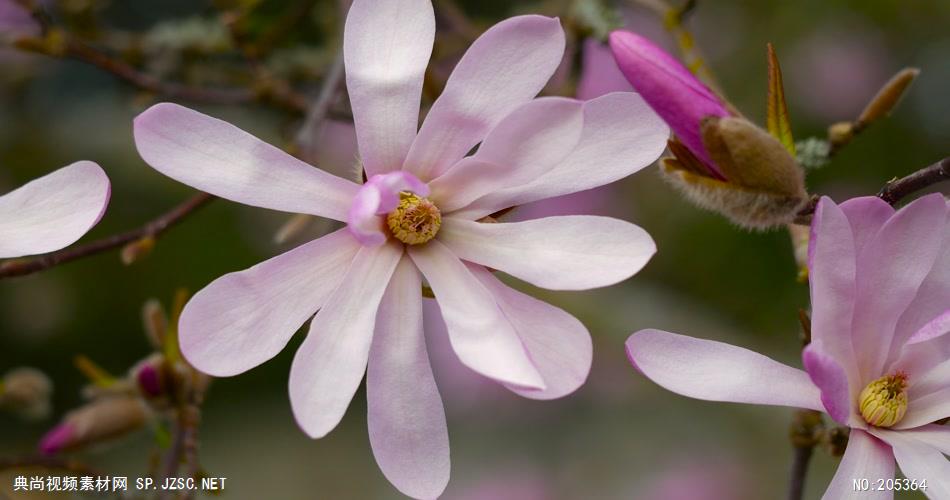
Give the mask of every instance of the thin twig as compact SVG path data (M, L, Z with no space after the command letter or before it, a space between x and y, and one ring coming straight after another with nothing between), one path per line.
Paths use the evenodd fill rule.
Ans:
M344 57L341 49L337 54L333 63L326 74L319 93L308 109L305 120L296 135L296 142L304 153L304 159L308 161L312 159L307 145L312 144L319 128L323 124L329 113L331 107L338 96L344 80Z
M890 181L880 190L877 196L889 204L894 205L910 195L944 181L950 180L950 156L902 178ZM799 212L795 222L801 224L810 224L819 200L819 196L813 196L809 201Z
M881 199L892 205L909 195L943 181L950 180L950 157L941 160L923 169L902 178L887 183L877 195Z
M129 243L150 237L155 238L212 200L217 197L206 193L199 193L176 207L136 229L106 237L87 244L68 248L48 254L31 258L10 260L0 264L0 279L31 274L51 268L58 265L89 256L119 248Z
M253 83L253 88L210 88L165 81L147 73L143 72L129 64L83 42L71 39L64 41L62 46L50 46L45 39L23 38L17 41L15 46L21 49L53 57L68 58L97 67L138 88L164 97L189 101L216 104L237 104L251 102L257 100L272 103L281 108L297 113L304 113L307 108L307 98L293 89L288 83L272 77L260 78Z
M803 498L808 468L814 449L811 445L807 447L794 447L794 458L791 473L791 479L789 484L788 497L789 500L800 500Z
M141 89L167 97L192 101L220 104L232 104L248 102L255 98L255 93L248 89L206 88L184 85L172 82L166 82L149 74L140 71L128 64L86 44L70 39L62 55L94 66L112 74Z
M802 500L809 464L815 447L819 442L821 436L824 431L824 426L821 413L813 410L798 410L795 415L789 430L789 437L794 450L794 454L788 492L788 500Z
M198 459L198 430L201 418L201 407L204 402L205 394L210 383L211 379L195 370L189 365L184 365L185 373L175 378L176 391L181 391L178 396L173 443L166 456L164 468L164 478L179 477L179 471L184 468L186 478L196 478L199 473L200 465ZM190 500L193 496L193 491L185 489L178 496L179 500ZM172 498L175 494L170 491L164 491L160 497L162 500Z

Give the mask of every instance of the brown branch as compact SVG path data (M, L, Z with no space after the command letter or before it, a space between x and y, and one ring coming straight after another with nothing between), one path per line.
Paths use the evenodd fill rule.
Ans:
M48 254L31 258L10 260L0 264L0 279L26 275L45 270L64 263L119 248L130 243L147 238L154 238L160 235L212 200L217 197L206 193L199 193L162 215L135 229L103 238L86 244L68 248Z
M950 157L949 157L902 178L887 183L877 195L881 199L892 205L914 192L922 190L943 181L950 180Z
M252 88L208 88L166 81L144 72L125 62L80 41L68 39L59 44L51 43L46 39L22 38L17 41L15 46L20 49L42 54L52 57L67 58L94 66L140 89L169 98L213 104L238 104L251 102L255 100L272 103L281 108L297 113L304 113L307 108L307 98L293 89L288 83L271 77L258 77Z
M821 413L813 410L798 410L795 415L789 430L789 436L794 450L794 454L788 491L788 500L802 500L809 464L815 447L818 443L824 431L824 426Z
M899 179L892 180L883 187L876 196L893 206L910 195L944 181L950 180L950 156L918 171ZM799 224L810 224L820 198L815 194L804 207L798 213L795 222Z
M141 89L167 97L192 101L220 104L232 104L248 102L255 98L255 93L248 89L206 88L190 86L171 82L166 82L156 77L138 70L132 66L101 51L78 41L69 40L64 50L63 56L92 65L113 75Z
M791 480L789 484L788 497L789 500L801 500L804 496L804 490L808 467L811 458L813 454L814 448L810 446L808 447L794 447L794 457L791 474Z
M195 478L199 475L200 467L198 459L198 430L201 419L201 408L204 402L206 392L211 381L210 377L198 372L189 365L182 362L184 372L174 377L178 402L176 410L175 429L172 447L166 455L164 470L164 478L178 477L180 469L184 468L186 478ZM178 496L179 500L192 500L194 491L185 489ZM164 491L160 499L170 499L175 495L172 491Z
M327 72L318 95L307 111L305 120L296 134L296 143L306 162L312 160L312 154L311 147L318 130L330 113L331 107L339 94L344 81L344 57L341 49L337 55L332 65Z

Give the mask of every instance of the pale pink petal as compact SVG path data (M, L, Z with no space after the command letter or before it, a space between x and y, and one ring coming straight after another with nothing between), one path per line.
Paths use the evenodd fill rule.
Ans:
M656 251L655 243L644 230L628 222L606 217L577 215L554 217L514 223L482 223L463 219L445 218L438 239L462 259L500 270L540 287L559 290L581 290L611 285L628 278L643 268Z
M883 225L878 233L870 239L858 257L856 271L856 294L852 333L858 366L865 381L876 378L882 371L888 361L898 319L915 297L920 286L932 267L944 238L943 232L934 228L945 228L947 208L943 195L933 194L921 198L904 207ZM898 345L902 345L907 339L898 339Z
M909 339L908 343L915 343L924 342L944 335L950 332L950 308L923 326L915 333Z
M859 429L852 429L848 445L832 481L823 495L822 500L888 500L893 498L893 490L886 489L866 491L856 491L853 485L854 480L867 479L875 488L878 480L894 479L894 459L890 447L876 438Z
M787 406L824 411L819 389L811 382L806 372L786 366L758 353L719 342L697 339L658 330L641 330L627 339L626 346L628 357L638 370L657 384L673 392L686 396L704 400Z
M943 360L930 366L926 366L916 372L907 370L903 367L898 368L908 373L910 384L908 390L908 396L910 401L916 401L920 398L927 395L938 392L950 387L950 357L940 356ZM913 407L920 407L916 403Z
M839 207L846 216L851 227L854 240L855 254L859 254L865 246L895 212L894 208L877 196L867 196L849 199L840 204Z
M179 338L183 355L197 369L214 376L232 376L250 369L270 359L282 350L293 335L326 301L339 284L359 248L359 244L344 230L337 231L242 271L225 274L198 292L184 308L179 324Z
M823 196L816 209L811 230L809 258L809 277L812 309L811 316L812 342L818 350L834 358L847 374L853 401L861 388L854 352L851 342L851 327L855 290L855 266L856 256L851 226L843 210L829 198Z
M361 248L348 269L341 283L331 295L311 322L310 331L295 355L290 372L289 389L293 413L300 427L312 438L322 438L339 423L360 383L366 369L379 304L390 279L403 253L402 244L390 243L382 246Z
M451 344L462 363L478 373L501 382L535 390L542 390L546 388L542 378L526 351L513 326L496 304L491 294L450 250L435 239L422 246L409 246L408 252L431 286L447 326Z
M377 463L384 474L402 493L415 498L437 498L448 484L450 469L449 441L443 404L431 370L423 330L421 284L419 272L408 257L403 256L384 295L377 314L376 329L370 352L366 380L369 438Z
M429 188L409 172L397 171L372 176L361 187L353 199L347 219L348 226L352 234L364 245L373 246L379 245L385 242L387 238L382 215L394 210L398 205L401 192L406 191L414 193L424 197L429 195Z
M612 92L631 92L633 88L620 70L609 47L593 37L589 37L584 40L583 49L583 58L581 74L576 93L577 98L585 100L593 99Z
M543 378L546 390L532 390L510 385L505 385L511 390L527 398L548 400L563 397L577 390L587 379L592 364L592 342L590 334L581 322L565 311L506 286L490 272L481 266L469 265L469 269L493 295L498 306L512 324L534 364Z
M904 433L872 428L868 431L886 442L892 447L894 456L904 476L911 480L921 481L926 480L927 486L925 493L928 498L938 500L950 500L950 463L940 450L927 443Z
M920 394L924 391L913 390L913 386L909 389L908 406L907 412L903 419L894 426L895 429L909 429L932 423L950 416L950 386L946 386L925 394Z
M413 172L425 181L435 178L464 156L481 141L496 124L518 106L528 101L537 95L560 64L564 50L565 40L559 21L555 18L531 15L510 18L497 24L484 33L472 44L453 71L442 93L431 108L411 148L403 168Z
M61 249L75 242L94 226L102 217L108 204L111 192L109 179L98 165L89 161L79 161L32 181L0 197L0 259L50 252Z
M353 199L347 219L347 226L352 235L362 244L368 246L377 246L383 244L387 238L385 231L383 218L377 213L382 203L382 195L379 185L368 183L363 185Z
M528 183L542 175L567 156L576 146L583 130L583 104L579 101L564 98L548 97L533 100L516 109L491 130L474 155L455 164L445 173L430 183L433 199L445 214L463 207L482 196L506 187Z
M828 414L840 424L847 425L855 415L854 407L850 393L849 383L846 372L835 359L820 351L816 344L810 344L803 352L803 364L812 381L821 389L821 399Z
M578 145L570 155L535 181L524 185L510 187L485 196L459 212L458 216L473 219L477 219L506 208L548 198L587 190L613 182L632 174L652 164L665 149L669 133L668 127L646 104L639 95L632 93L612 93L584 103L584 128Z
M901 436L926 444L935 448L946 455L950 455L950 426L942 425L935 425L931 424L912 429L908 429L899 431ZM888 437L891 431L882 430Z
M884 373L893 373L897 371L903 371L908 375L910 383L909 389L912 393L919 390L925 379L929 380L934 371L950 359L950 335L943 335L921 343L906 344L902 349L900 357L886 369ZM932 392L931 388L923 392ZM950 383L949 377L946 383Z
M944 237L938 257L927 276L921 284L914 299L904 312L898 322L892 354L894 350L901 348L900 340L914 337L931 322L945 314L950 304L950 218L942 229ZM931 329L928 333L922 333L921 336L935 334Z
M316 215L345 222L351 200L357 192L358 184L332 175L296 159L283 151L226 122L175 104L161 103L151 107L134 119L134 137L137 149L146 163L167 176L195 188L239 203L282 211Z
M362 162L368 175L380 174L400 169L416 134L424 74L432 51L435 29L435 18L430 0L355 0L347 16L344 35L344 53L347 87L351 104Z

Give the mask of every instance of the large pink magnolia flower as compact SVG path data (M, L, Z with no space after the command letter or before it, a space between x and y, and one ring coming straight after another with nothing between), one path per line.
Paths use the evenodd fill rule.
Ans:
M10 258L45 253L61 249L75 242L97 223L104 214L111 192L108 177L98 165L89 161L80 161L34 180L0 197L0 258Z
M194 187L241 203L289 212L311 214L346 222L347 227L241 272L225 275L198 292L183 311L179 327L183 354L196 368L218 377L240 374L281 352L295 331L316 312L291 368L289 387L294 415L306 434L318 439L338 425L366 372L370 442L381 470L399 490L414 497L435 497L443 491L449 476L449 446L442 403L429 366L423 334L421 288L425 279L437 298L454 351L466 366L528 398L556 398L574 391L585 379L591 363L591 342L587 330L569 314L504 285L489 269L499 270L546 289L575 290L611 285L636 273L656 250L645 231L620 220L589 216L562 216L516 223L492 223L484 217L511 206L591 188L620 179L652 163L663 150L668 131L662 122L635 93L613 94L588 102L562 98L534 98L561 62L565 38L557 19L535 16L516 17L497 24L476 40L457 66L417 132L421 90L435 31L433 10L429 0L355 0L346 20L344 43L347 83L366 182L360 185L309 166L229 124L173 104L158 104L135 119L135 141L144 160L162 173Z
M935 499L950 499L950 462L942 455L950 453L950 428L933 423L950 416L950 293L950 223L947 204L940 194L921 198L897 212L877 197L856 198L838 205L826 197L821 200L813 222L809 259L812 312L812 341L803 354L805 372L781 364L759 354L722 343L695 339L656 330L638 331L626 341L629 358L642 373L668 390L699 399L800 407L826 412L838 423L851 428L850 441L837 472L823 498L830 500L849 498L892 498L892 491L854 491L853 480L867 479L872 482L894 478L895 458L906 478L927 481L926 495Z

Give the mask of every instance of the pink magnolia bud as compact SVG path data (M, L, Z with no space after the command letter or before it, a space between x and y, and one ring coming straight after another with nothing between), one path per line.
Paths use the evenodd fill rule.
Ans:
M136 385L142 394L148 398L156 398L165 394L164 359L160 354L154 354L136 364L131 370L130 373Z
M725 179L722 170L716 166L702 141L701 124L708 117L726 117L731 115L721 99L676 59L648 39L628 31L617 30L611 33L609 38L611 49L620 69L634 88L660 117L668 124L675 135L710 171L714 178Z
M49 455L65 450L76 449L95 443L100 443L127 434L143 427L152 416L144 402L138 397L119 396L99 399L75 410L67 414L59 424L44 435L37 448L42 454Z

